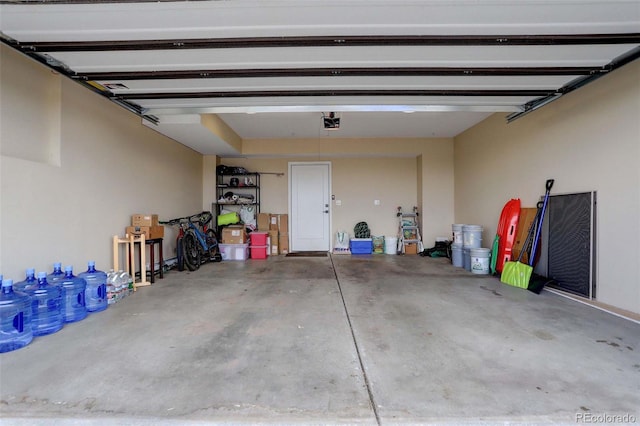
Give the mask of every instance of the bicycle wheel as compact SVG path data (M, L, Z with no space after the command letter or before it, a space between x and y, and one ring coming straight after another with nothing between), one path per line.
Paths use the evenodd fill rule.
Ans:
M209 260L211 261L218 262L222 260L221 254L219 252L218 242L217 237L213 229L208 229L206 234L207 236L207 244L209 247Z
M190 271L194 271L199 269L201 260L201 254L200 250L199 243L196 236L193 231L189 230L185 234L183 238L183 247L184 261L187 267Z
M183 239L184 238L180 237L177 240L176 246L177 262L177 270L180 271L184 271L185 264L184 260L183 245Z

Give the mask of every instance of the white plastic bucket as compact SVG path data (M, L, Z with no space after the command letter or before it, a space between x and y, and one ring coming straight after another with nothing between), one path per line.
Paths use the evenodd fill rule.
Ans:
M469 271L470 273L471 269L471 266L470 249L465 247L463 247L463 262L465 270Z
M471 248L470 252L471 272L475 274L489 274L489 262L491 251L489 248Z
M463 246L466 248L479 248L481 247L483 227L478 225L463 225Z
M451 245L452 255L452 265L455 267L464 267L463 249L463 245L461 244L453 244Z
M453 238L452 240L452 244L456 244L463 245L463 224L452 224L452 234Z
M397 253L397 245L398 239L397 237L385 236L384 244L385 250L385 254L396 255Z

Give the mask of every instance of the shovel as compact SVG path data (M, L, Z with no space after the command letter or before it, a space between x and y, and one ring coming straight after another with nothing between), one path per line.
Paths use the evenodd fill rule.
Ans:
M521 262L521 260L528 247L533 243L534 233L538 223L538 219L542 208L538 208L536 215L530 227L525 241L516 261L509 261L504 263L502 272L500 276L500 282L521 288L528 288L529 283L533 268L532 266ZM533 256L529 254L529 258L533 258Z
M546 181L546 188L544 200L541 210L540 207L530 229L529 230L525 246L531 243L531 239L533 236L533 246L529 258L529 265L521 263L520 261L525 250L522 250L516 262L506 262L503 268L501 278L501 282L517 287L528 289L529 283L533 269L535 254L539 244L544 217L549 197L550 191L554 182L553 178ZM535 228L535 236L533 235Z

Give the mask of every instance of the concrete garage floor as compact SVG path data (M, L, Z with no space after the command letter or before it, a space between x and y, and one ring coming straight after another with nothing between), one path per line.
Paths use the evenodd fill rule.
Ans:
M272 257L266 260L207 264L194 273L170 271L165 278L101 312L65 327L56 334L37 338L26 348L1 355L0 424L247 424L394 424L398 423L503 424L586 423L599 419L640 421L640 325L546 291L538 295L500 283L496 277L475 275L451 266L446 259L383 255L357 256L334 255L323 258Z

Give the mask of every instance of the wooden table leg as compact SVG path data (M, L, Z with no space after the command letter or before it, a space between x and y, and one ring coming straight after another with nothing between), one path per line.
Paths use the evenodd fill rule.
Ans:
M164 267L163 250L163 239L160 239L159 246L159 258L160 268L159 275L162 280L164 275L163 271Z
M155 281L155 244L157 244L153 241L151 241L149 245L150 249L150 282L153 284Z

